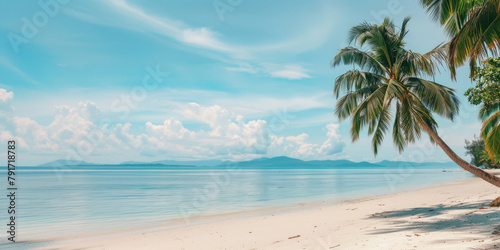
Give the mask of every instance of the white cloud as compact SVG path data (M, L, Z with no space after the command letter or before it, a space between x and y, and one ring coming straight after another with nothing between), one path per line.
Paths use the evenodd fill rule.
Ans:
M311 77L307 74L302 72L291 70L280 70L282 71L271 72L271 76L275 77L276 78L282 78L292 80L296 80L305 78L309 78Z
M345 144L338 132L339 124L330 123L326 125L327 133L326 140L321 144L316 144L307 142L309 138L308 134L303 133L297 136L280 137L276 136L272 136L272 142L270 146L270 151L272 155L277 156L283 155L296 158L305 159L318 159L329 158L334 155L341 152L345 146Z
M81 102L75 107L71 107L66 105L56 106L56 114L60 117L70 117L74 118L76 117L80 117L85 120L94 121L100 118L101 114L101 112L97 105L93 102L88 101L86 102Z
M190 131L183 126L181 121L170 119L166 120L162 125L155 125L150 122L146 123L146 134L143 135L147 142L151 142L156 143L156 149L165 152L173 149L177 150L176 154L185 156L192 155L199 157L226 157L230 155L253 154L266 154L269 137L267 135L267 123L263 120L253 120L245 122L243 116L233 114L226 109L216 105L212 106L204 106L194 103L189 103L178 111L184 119L199 122L208 126L211 130L207 131L201 129L196 131ZM173 147L169 144L161 143L167 141L170 143L175 142L177 147Z
M8 92L8 91L4 89L0 89L0 115L4 114L5 115L13 111L12 103L11 103L14 96L13 92Z
M74 106L57 106L53 120L49 125L44 126L27 117L12 117L0 116L4 122L5 129L0 134L0 141L18 138L22 148L34 154L43 155L59 154L56 158L65 158L68 152L78 152L78 157L72 156L73 159L81 160L94 155L100 154L117 158L123 157L123 161L128 160L135 156L147 157L204 159L211 158L227 159L231 160L283 155L300 158L309 158L326 156L341 152L344 144L337 132L338 125L332 124L327 125L326 140L321 144L309 143L309 135L304 133L294 136L281 137L274 134L272 128L267 121L259 119L248 120L242 115L231 112L227 109L218 105L206 106L195 103L184 104L177 112L181 115L182 119L204 125L194 131L185 127L181 120L172 118L166 119L160 124L146 122L142 127L128 123L111 125L107 124L100 124L102 115L99 107L94 102L82 102ZM0 102L12 102L13 93L0 88Z
M96 14L92 15L74 10L63 10L69 15L87 22L126 29L136 32L158 34L182 43L190 47L196 47L206 49L206 51L196 51L206 56L228 63L235 63L233 59L244 60L243 64L248 63L255 59L263 56L267 57L272 53L290 52L299 53L314 49L324 44L334 31L336 15L332 15L332 12L337 12L334 5L326 3L320 7L321 11L307 17L308 22L302 22L302 26L293 34L275 41L270 41L263 43L254 42L246 45L244 40L237 44L227 41L223 35L207 27L193 27L182 21L173 19L163 16L156 16L143 9L128 3L124 0L112 0L106 2L117 15L110 14L106 11L106 16ZM310 77L306 72L294 69L283 69L271 73L275 77L290 79L301 79ZM228 70L256 73L254 69L242 67L227 67ZM223 53L224 57L216 56L212 53L204 53L208 51ZM316 20L321 20L321 26Z
M278 78L282 78L292 80L299 80L305 78L311 78L311 77L302 66L298 65L286 65L281 69L276 70L272 70L268 73L273 77Z
M173 20L166 18L162 18L151 15L127 3L123 0L113 0L109 2L114 8L127 17L127 22L116 23L124 28L133 29L144 32L144 31L148 31L160 34L171 38L186 44L221 52L228 53L232 56L239 58L244 57L244 50L225 43L216 37L216 33L205 27L191 27L180 21ZM129 20L135 20L135 22L129 22Z
M163 125L155 125L150 122L146 122L146 131L151 135L165 139L166 138L172 138L172 137L180 139L184 138L188 133L189 135L189 130L185 128L184 127L180 121L172 120L173 119L169 119L164 121Z
M209 125L212 129L216 130L226 126L230 123L230 117L233 116L228 110L217 105L211 106L205 107L207 106L202 106L196 103L190 103L186 105L182 111L178 111L182 114L182 116L188 119L193 119Z
M72 16L88 22L117 27L144 33L154 33L177 41L189 47L193 47L205 49L196 52L223 62L241 65L237 67L224 67L228 70L240 72L255 73L263 72L265 76L293 80L297 80L311 77L305 69L299 65L291 64L269 69L268 65L250 66L256 58L267 57L272 53L285 51L302 52L316 48L326 42L333 29L334 25L331 14L334 10L331 5L327 4L321 8L321 15L315 14L311 19L323 20L322 26L314 22L307 23L303 29L289 37L277 41L260 44L243 45L231 43L221 34L207 27L193 27L181 21L162 16L156 16L123 0L112 0L107 2L118 15L110 15L106 17L99 16L99 18L72 10L66 12ZM222 56L205 52L219 52ZM324 20L331 20L325 23Z
M243 63L236 67L226 67L226 70L238 72L244 72L253 74L262 73L270 76L274 78L281 78L291 80L298 80L306 78L311 78L311 77L304 68L300 65L295 64L279 65L267 63L264 63L259 66L253 66L247 63Z
M22 150L27 150L39 154L52 154L55 152L64 150L66 148L77 148L80 142L87 140L93 131L99 131L101 128L94 123L97 119L100 113L98 107L92 102L80 103L75 107L64 106L56 106L56 113L52 122L47 126L42 126L30 118L26 117L20 117L12 115L6 116L0 114L0 118L3 122L3 124L8 133L22 141L21 146ZM12 100L13 95L11 91L6 100ZM0 93L5 97L5 90L0 89ZM6 134L1 137L5 140Z
M0 89L0 99L1 101L6 103L11 101L12 100L14 95L13 92L8 92L8 91L4 89Z
M27 150L31 149L37 152L46 152L46 150L57 150L58 146L49 136L49 132L47 128L40 125L36 122L29 118L13 117L13 125L15 128L14 133L20 138L22 138Z
M330 155L342 152L343 149L345 145L341 137L338 132L339 126L339 124L330 123L326 125L327 133L327 139L318 150L318 154L323 155Z
M25 142L23 138L12 135L10 132L6 131L0 131L0 142L4 142L4 143L8 141L14 140L18 146L17 149L23 151L25 151L28 147L27 143Z
M216 34L209 29L204 27L200 28L190 28L183 30L182 35L182 39L184 42L196 45L204 46L209 47L217 47L221 46L221 42L217 40L216 35Z
M113 0L109 2L115 10L126 16L114 25L124 28L142 32L151 31L172 38L178 41L216 51L228 53L231 57L242 58L253 58L250 54L255 53L265 54L269 52L286 51L302 52L316 48L326 42L333 29L335 23L336 15L332 15L332 12L336 12L333 5L327 4L322 6L320 15L317 13L307 19L312 21L304 25L305 27L295 34L282 40L270 43L248 46L239 46L228 43L216 37L215 32L206 27L191 27L183 22L163 17L161 18L150 14L143 10L129 4L123 0ZM104 25L110 25L109 22L105 22L94 17L90 17L86 14L73 11L68 13L77 18L94 23L99 22ZM318 20L322 24L318 26ZM112 22L118 18L113 18ZM134 19L134 23L129 21Z
M243 64L239 64L238 67L226 67L226 70L238 72L243 72L250 73L254 74L259 72L260 71L256 68L251 66L250 64L246 63L241 63Z

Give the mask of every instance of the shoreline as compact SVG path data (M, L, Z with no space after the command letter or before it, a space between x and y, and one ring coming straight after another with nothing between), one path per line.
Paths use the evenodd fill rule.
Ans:
M146 244L150 249L197 249L197 246L210 246L205 249L278 249L329 249L319 247L321 239L338 242L340 248L351 247L360 247L355 240L349 238L359 238L359 242L376 240L381 237L385 238L394 233L389 230L382 232L380 228L388 221L381 218L371 235L358 234L362 228L370 228L372 219L387 213L409 208L423 215L416 219L448 215L451 211L458 212L467 210L471 214L488 212L493 213L483 218L496 219L495 223L483 225L487 222L478 222L480 228L489 227L492 232L500 220L497 208L487 208L488 202L500 196L499 190L478 178L468 180L462 180L447 184L391 193L339 201L324 201L300 203L291 206L268 208L212 215L204 215L189 219L195 223L183 224L184 219L153 225L104 232L18 243L25 247L35 249L73 248L94 249L132 249ZM404 230L404 239L414 238L425 239L425 227L414 227ZM349 232L347 238L338 239L326 231L335 230L335 235ZM476 242L475 247L492 239L500 240L500 237L485 237L482 242ZM476 238L484 238L487 234L475 234L467 233ZM289 232L289 237L279 233L289 231L293 227L297 233ZM442 214L432 215L434 211L447 210ZM460 228L460 222L454 221L455 227ZM407 246L398 245L393 247L406 249ZM353 231L351 227L356 225L361 228ZM441 200L430 196L437 193ZM421 197L421 201L408 198L412 197ZM451 196L463 201L451 201ZM332 219L327 217L331 215L341 215ZM427 206L429 211L418 211ZM395 243L399 241L391 236L390 239ZM191 243L181 239L194 239ZM324 220L332 222L320 225ZM372 248L385 248L380 245ZM470 196L487 199L475 199ZM400 217L409 217L403 213ZM450 235L451 240L456 237ZM398 220L398 223L406 223ZM486 236L492 236L491 232Z
M38 229L41 225L32 226L29 231L25 231L25 237L20 239L18 242L37 242L69 239L79 237L86 237L101 234L105 234L122 232L159 227L171 229L204 223L246 216L266 215L272 213L283 213L309 209L313 209L317 207L330 206L356 201L360 199L380 197L385 195L437 186L445 184L449 184L471 179L472 175L468 173L467 177L461 177L440 182L432 181L425 183L417 183L417 185L401 185L402 179L411 178L408 176L398 179L393 184L387 179L384 186L376 186L376 188L371 190L348 191L349 195L330 191L334 194L327 194L298 198L290 198L275 200L270 200L257 206L244 206L230 207L220 210L216 209L207 213L197 211L195 206L178 206L179 211L186 209L184 212L176 214L178 216L164 215L146 216L145 220L141 221L141 217L125 217L126 223L118 221L102 222L93 226L93 228L88 227L70 232L62 230L59 230L67 225L72 225L72 221L68 219L57 228L53 228L60 231L51 232L50 229L45 233L37 233ZM454 170L448 172L465 172L462 170ZM190 208L195 208L191 213ZM5 245L5 243L0 243L0 246ZM102 225L101 229L98 225Z
M296 202L283 205L274 205L255 209L230 211L212 214L203 214L190 217L180 217L162 220L157 223L153 224L138 225L125 228L121 228L92 232L88 232L76 234L51 237L40 238L24 241L18 241L21 243L31 243L49 241L64 240L74 238L132 231L143 229L145 230L157 228L170 229L174 229L207 223L227 220L233 218L239 218L253 216L261 216L275 214L287 213L307 210L311 209L341 205L380 198L406 192L426 189L445 185L458 184L473 179L472 174L470 179L466 179L447 181L444 183L435 183L429 184L423 187L413 188L406 187L402 190L382 193L378 194L369 194L365 196L361 196L356 198L331 200L325 199L319 199L312 201ZM464 170L455 170L450 172L467 172Z

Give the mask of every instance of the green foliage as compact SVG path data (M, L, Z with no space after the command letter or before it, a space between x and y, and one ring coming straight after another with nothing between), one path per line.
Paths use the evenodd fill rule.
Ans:
M483 104L487 106L495 103L500 101L500 58L492 58L485 61L483 67L476 68L476 75L472 78L476 82L476 86L467 90L465 94L467 96L470 103L476 105Z
M497 54L500 42L500 0L420 0L421 4L425 7L427 11L433 18L441 23L450 38L448 53L448 60L450 69L453 77L455 77L455 68L463 64L468 60L470 64L471 76L475 75L474 71L478 62L487 58L489 51L493 54Z
M481 129L481 136L485 141L485 147L488 152L491 159L496 158L494 157L500 156L500 102L496 103L488 106L484 105L480 112L480 117L483 118L483 125Z
M468 98L469 102L475 105L483 104L483 105L479 115L483 120L483 125L481 131L481 135L485 142L485 147L491 159L493 159L500 156L500 58L493 58L484 62L483 66L476 69L476 74L473 79L476 83L475 87L469 89L465 94Z
M470 102L476 105L484 104L479 116L483 119L483 125L481 131L481 136L485 141L485 147L491 159L500 155L500 131L499 70L499 59L490 59L486 62L484 67L477 67L477 63L490 55L498 55L500 44L500 0L420 0L421 4L425 7L432 17L443 25L451 40L448 44L448 65L454 79L456 74L455 68L469 61L471 76L477 83L475 88L469 89L466 93Z
M466 151L466 155L470 155L471 157L471 164L475 165L476 166L484 166L490 168L496 168L500 167L500 156L495 157L494 159L490 159L489 155L485 148L485 144L483 139L478 138L474 138L474 140L470 141L466 140L466 145L465 147Z
M339 98L336 105L336 114L341 121L351 117L351 136L354 142L359 138L360 133L364 128L368 128L368 134L373 136L372 141L373 150L376 155L386 133L392 129L392 135L395 146L402 152L407 145L416 141L421 137L422 129L425 127L435 132L438 125L433 117L434 113L452 120L459 112L459 101L453 89L425 79L425 77L432 77L438 70L439 63L446 58L446 47L439 46L425 54L416 53L406 48L404 39L408 32L406 28L409 18L404 20L401 28L397 28L391 20L386 18L382 24L378 25L365 22L351 29L349 35L349 42L359 47L347 47L341 50L332 60L332 66L345 65L352 65L354 68L337 77L333 92ZM358 48L367 48L364 51Z

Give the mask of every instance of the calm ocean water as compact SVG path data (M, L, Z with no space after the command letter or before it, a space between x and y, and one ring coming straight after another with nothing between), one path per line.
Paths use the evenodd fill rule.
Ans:
M447 173L436 167L416 168L367 168L339 167L328 169L268 168L240 169L236 166L202 168L139 166L93 166L91 167L65 167L61 168L41 167L19 167L16 175L18 182L17 206L18 240L24 241L111 230L163 223L176 218L204 215L289 205L302 202L342 200L419 188L470 178L473 176L465 172L458 172L459 168L448 168ZM0 203L4 208L0 214L1 225L7 223L7 198L3 194ZM2 233L1 244L6 242L6 234Z

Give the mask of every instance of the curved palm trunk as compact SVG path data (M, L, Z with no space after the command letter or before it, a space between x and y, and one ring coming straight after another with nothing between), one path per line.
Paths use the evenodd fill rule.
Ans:
M500 188L500 178L485 171L467 162L458 156L439 136L424 123L419 123L436 142L443 150L449 157L452 160L458 165L467 171L488 182Z

